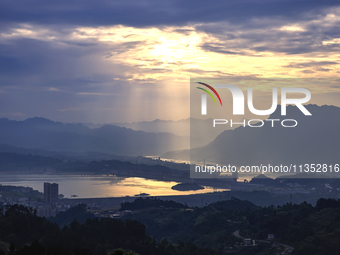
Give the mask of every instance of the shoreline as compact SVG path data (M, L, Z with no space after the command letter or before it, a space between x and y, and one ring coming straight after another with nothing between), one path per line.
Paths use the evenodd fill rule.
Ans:
M186 204L191 207L201 207L207 204L211 204L211 203L223 200L229 200L231 195L227 193L232 191L227 189L226 191L203 193L198 194L180 195L174 195L152 196L146 196L151 198L157 198L163 200L172 200L179 203ZM120 207L121 202L131 202L138 198L138 196L128 196L124 197L112 197L90 198L78 198L64 199L60 200L63 204L86 203L89 207L91 204L104 205L111 207Z

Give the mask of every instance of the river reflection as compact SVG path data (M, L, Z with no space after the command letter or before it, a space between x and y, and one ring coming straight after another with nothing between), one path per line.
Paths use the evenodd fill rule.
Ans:
M2 174L0 177L0 184L7 185L30 187L43 193L43 183L46 182L59 183L59 193L69 198L73 195L75 195L79 198L115 197L132 196L143 193L147 193L151 196L182 195L205 193L217 191L224 191L221 189L214 189L206 186L204 190L190 191L179 191L173 190L170 188L178 183L153 180L136 177L130 177L126 178L113 176L92 176L70 175L46 175L40 174L18 175L8 175Z

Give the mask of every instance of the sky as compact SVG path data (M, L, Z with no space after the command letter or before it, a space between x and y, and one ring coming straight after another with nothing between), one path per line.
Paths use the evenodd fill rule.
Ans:
M338 82L340 71L339 59L340 41L340 1L272 0L217 0L213 1L189 0L133 0L129 1L107 0L72 0L64 1L19 0L15 1L0 1L0 118L22 120L37 116L64 122L85 122L100 123L150 121L155 119L174 120L188 118L190 113L190 78L240 78L245 77L254 79L273 78L323 79L327 82L311 86L313 103L339 105L340 86ZM267 88L258 88L267 93Z

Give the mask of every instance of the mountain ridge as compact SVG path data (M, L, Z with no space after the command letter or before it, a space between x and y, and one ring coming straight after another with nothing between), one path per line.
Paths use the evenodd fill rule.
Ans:
M92 151L106 153L110 153L116 155L126 155L130 156L143 155L158 155L174 148L187 148L189 144L188 138L179 136L169 133L150 133L142 131L135 131L131 129L110 125L105 125L104 127L91 129L82 124L77 123L75 124L57 122L44 118L36 117L21 121L16 121L5 119L0 119L0 144L5 144L18 147L51 151L61 151L82 152Z
M293 128L285 128L277 121L272 128L270 122L266 123L260 128L246 126L239 127L233 130L227 130L218 135L214 141L202 147L191 149L191 160L199 162L206 160L206 162L216 162L240 165L241 164L259 164L263 163L282 164L325 163L338 163L338 155L340 154L339 143L340 141L337 128L340 124L340 108L335 106L323 105L324 106L308 105L306 107L312 114L312 116L305 116L297 107L287 106L287 116L281 116L279 106L276 110L269 118L274 119L297 119L298 125ZM161 157L175 159L188 160L189 150L183 150L179 152L168 152Z

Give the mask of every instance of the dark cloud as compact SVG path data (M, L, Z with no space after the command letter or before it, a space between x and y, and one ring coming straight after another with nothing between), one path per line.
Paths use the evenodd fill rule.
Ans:
M332 70L333 69L323 68L318 68L315 70L323 72L328 72Z
M292 23L292 21L283 19L265 19L264 21L258 20L246 22L242 24L234 25L227 23L220 23L205 25L197 25L197 30L207 33L210 37L206 37L201 46L203 50L224 54L234 54L252 56L258 56L257 53L268 52L284 53L289 55L296 54L305 54L313 52L326 52L324 53L337 52L340 50L340 44L336 43L324 43L339 37L340 31L340 21L336 20L333 21L327 20L327 15L331 10L316 17L310 15L306 15L312 20ZM296 24L302 27L296 27L296 31L292 30ZM288 27L292 24L291 28Z
M227 50L225 46L221 45L212 44L206 43L204 43L201 47L203 50L210 51L214 52L219 53L230 55L245 55L244 53L240 52L233 51Z
M4 22L46 24L67 24L79 26L88 26L111 25L120 24L137 27L167 25L181 25L191 23L200 23L226 21L234 23L242 23L253 18L266 17L270 17L274 18L285 17L289 18L291 21L305 18L301 13L308 12L318 13L318 9L340 5L337 0L320 1L316 0L308 1L302 0L218 0L209 2L201 0L190 0L186 1L178 0L167 0L163 1L155 0L138 0L122 1L102 0L98 1L92 0L67 0L52 1L30 0L18 0L16 1L1 1L0 6L0 22Z
M41 85L46 86L47 81L50 87L55 84L59 86L64 86L65 82L62 81L68 77L74 77L74 74L80 73L76 71L82 66L78 59L83 58L87 55L91 54L91 49L87 49L71 45L61 47L56 44L34 39L20 38L16 40L12 40L8 43L0 44L0 67L0 75L3 80L6 76L10 81L11 85L16 84L22 86L37 86ZM6 86L8 83L1 82L1 86Z
M304 68L308 67L323 66L336 65L340 63L333 61L311 61L309 62L291 63L289 63L289 65L282 66L282 67L295 68Z
M201 69L197 69L191 68L193 69L186 69L182 71L184 71L192 74L205 75L209 76L214 75L215 78L227 77L231 77L231 76L235 78L236 76L236 75L229 73L216 70L217 71L209 71Z
M302 70L301 73L311 74L312 73L316 73L314 71L310 70Z

